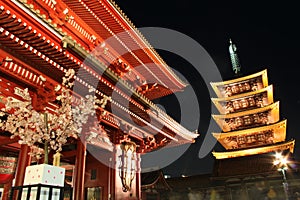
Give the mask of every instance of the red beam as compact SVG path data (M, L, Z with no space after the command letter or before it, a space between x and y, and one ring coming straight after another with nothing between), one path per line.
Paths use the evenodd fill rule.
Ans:
M75 150L71 150L73 151L68 151L62 152L62 158L66 158L73 157L77 155L77 151Z
M18 142L19 138L17 138L17 137L12 139L8 137L1 137L0 140L0 146L2 146Z

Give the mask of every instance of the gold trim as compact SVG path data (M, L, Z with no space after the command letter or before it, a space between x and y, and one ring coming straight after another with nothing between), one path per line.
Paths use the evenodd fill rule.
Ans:
M255 132L266 131L264 130L272 129L281 128L281 126L286 127L287 125L287 121L286 119L277 123L265 126L255 127L256 128L247 129L236 131L229 132L225 133L212 133L213 135L217 140L222 139L226 137L241 135L244 135L249 134Z
M212 101L218 110L221 114L225 114L225 111L222 105L221 106L221 102L225 102L237 99L241 99L250 96L254 96L254 95L262 93L267 92L267 95L268 105L272 104L274 102L273 97L273 85L270 85L262 89L255 91L244 93L237 95L229 97L217 98L211 98Z
M224 97L218 88L218 86L234 84L235 83L241 82L246 80L255 78L261 76L262 76L262 80L263 86L264 87L268 86L267 69L264 70L259 72L246 76L230 80L221 82L212 82L210 83L213 89L219 98L220 97Z
M292 154L294 150L295 140L293 140L280 144L276 144L269 146L255 148L240 150L235 151L219 152L212 152L215 158L218 159L234 158L237 157L247 156L259 154L268 153L277 151L281 151L289 149L289 150Z
M279 111L279 101L264 107L253 109L245 111L222 115L212 115L213 118L219 126L224 132L229 132L230 130L225 121L225 119L227 119L239 117L252 114L264 112L269 110L271 111L270 116L273 116L269 119L268 123L275 123L279 121L280 120Z
M277 109L279 110L279 101L278 101L274 103L264 107L248 110L240 112L233 113L221 115L212 115L214 119L223 119L228 118L241 117L241 116L253 114L263 112L268 110Z
M235 136L252 135L259 132L270 130L274 130L274 140L273 138L274 143L281 142L283 142L286 138L286 130L287 120L285 120L278 122L278 123L266 126L259 127L243 130L239 131L235 131L227 133L212 133L215 138L222 144L222 146L228 150L232 149L232 147L233 143L225 142L226 138Z

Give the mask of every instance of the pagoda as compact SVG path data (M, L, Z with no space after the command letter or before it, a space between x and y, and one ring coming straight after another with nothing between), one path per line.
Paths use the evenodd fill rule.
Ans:
M33 100L33 108L39 111L44 110L53 111L59 105L55 100L55 87L62 83L62 79L70 68L76 71L75 77L77 89L72 91L75 96L84 96L89 88L94 88L96 97L106 103L95 112L99 121L93 132L85 132L91 138L85 142L71 137L63 148L61 161L66 169L66 176L65 185L71 188L72 192L65 199L81 200L88 196L95 194L98 199L141 199L141 155L165 147L170 143L177 145L188 143L193 143L198 134L188 130L175 121L151 101L184 89L187 84L178 77L158 54L122 11L113 1L106 0L3 0L0 3L0 108L4 107L6 98L11 97L19 101L25 101L21 93L27 88ZM4 187L4 194L3 199L7 199L14 178L14 186L23 186L25 167L34 163L28 155L30 148L26 145L18 143L18 139L11 139L10 134L2 131L0 135L0 152L1 160L16 160L16 170L8 176L1 176L0 187ZM126 167L121 160L129 149L135 153L131 166L130 173L119 168ZM110 164L104 164L100 162L98 157ZM3 174L8 171L0 170Z
M236 46L230 41L229 51L233 70L235 74L235 79L229 80L222 82L214 82L210 84L218 97L211 99L219 112L220 113L211 115L223 132L217 133L212 133L219 143L224 147L226 151L218 152L214 151L213 154L216 159L214 176L231 176L262 173L269 172L274 170L272 159L275 159L269 154L277 152L293 153L295 140L286 141L286 132L287 120L280 120L279 101L274 101L273 96L273 86L268 84L267 69L247 76L241 76L241 66L238 58Z

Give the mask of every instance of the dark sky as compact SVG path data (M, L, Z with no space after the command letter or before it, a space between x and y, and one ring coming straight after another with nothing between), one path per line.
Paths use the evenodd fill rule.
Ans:
M300 159L300 129L298 128L300 108L299 76L300 38L299 24L300 14L295 2L281 1L229 1L175 0L171 1L163 0L140 1L135 0L125 1L117 0L116 2L137 28L144 27L160 27L172 29L188 35L202 45L213 59L225 81L233 78L228 51L228 41L230 37L237 46L242 67L242 72L246 75L267 69L268 73L269 83L274 85L274 99L280 101L281 119L288 118L287 139L296 138L295 158ZM211 154L203 159L198 159L198 152L204 137L207 133L208 121L211 113L210 108L210 97L200 75L193 72L193 66L182 59L170 53L158 50L160 54L169 65L183 74L196 92L200 106L201 118L199 124L200 137L178 161L165 168L165 172L174 176L210 173L212 169L213 159ZM157 101L165 106L166 112L176 119L180 114L169 105L171 96ZM220 146L216 144L215 150L222 150Z

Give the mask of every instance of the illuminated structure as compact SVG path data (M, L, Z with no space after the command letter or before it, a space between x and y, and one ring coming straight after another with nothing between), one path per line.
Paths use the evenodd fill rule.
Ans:
M295 141L286 141L286 130L287 120L280 120L279 109L279 102L274 102L273 97L273 86L268 84L267 72L266 70L247 76L241 76L240 71L241 65L238 60L237 49L231 42L230 47L230 51L235 79L223 82L215 83L211 84L218 98L212 98L212 101L220 113L211 115L215 120L217 125L221 127L222 133L213 133L213 135L223 147L225 151L218 152L214 151L213 154L215 156L213 174L194 175L185 177L166 178L166 185L159 182L152 181L152 184L145 184L144 193L154 196L153 199L185 199L215 199L226 200L245 199L250 200L273 199L295 199L299 198L300 185L300 178L298 162L292 159Z
M231 80L211 84L218 98L212 98L213 102L220 113L219 115L211 115L222 130L222 133L213 133L213 135L227 151L223 152L213 152L213 154L217 160L247 156L252 156L274 152L288 151L292 153L294 149L295 140L286 141L286 126L287 120L280 120L279 109L279 102L274 102L273 97L273 86L268 84L267 70L262 71L251 75L236 78ZM237 57L235 45L231 42L229 47L233 68L236 69L240 69L240 64ZM234 70L237 74L241 71L237 70ZM269 168L264 169L269 171Z
M127 198L140 199L140 155L165 146L172 141L176 144L192 143L198 135L184 128L151 102L152 100L181 90L187 85L178 78L122 12L114 3L108 0L1 0L0 8L0 107L3 107L3 99L10 96L20 101L24 100L19 92L28 87L33 100L33 105L36 110L53 110L56 106L54 91L55 86L61 83L62 78L68 69L72 68L77 72L76 81L78 87L75 91L75 95L85 95L78 92L86 91L91 87L95 87L97 99L109 98L103 108L96 111L100 122L95 128L96 132L90 140L82 142L71 138L62 153L62 163L69 164L65 167L71 170L68 175L72 177L73 199L78 200L84 199L85 192L96 192L104 199L123 199ZM9 139L9 133L1 133L0 139L1 155L8 152L25 159L18 159L15 180L15 186L23 185L25 167L31 163L28 153L29 149L26 145L19 145L17 139ZM94 149L109 162L110 167L101 163L91 155L86 153L86 145ZM120 164L130 151L130 173L118 171L125 167ZM13 180L7 179L1 182L7 191L10 187Z
M260 154L271 152L289 150L293 152L295 140L285 142L286 132L286 120L278 121L280 120L279 111L279 102L273 102L273 89L272 85L268 85L267 70L263 70L263 71L250 75L222 82L212 83L211 84L218 98L211 98L221 115L211 115L215 120L222 130L222 133L213 133L213 135L222 145L228 152L212 152L217 159L221 159ZM229 49L236 48L232 42ZM239 61L232 61L233 65L239 64ZM232 60L237 59L237 55L231 57ZM234 69L241 69L235 66Z

